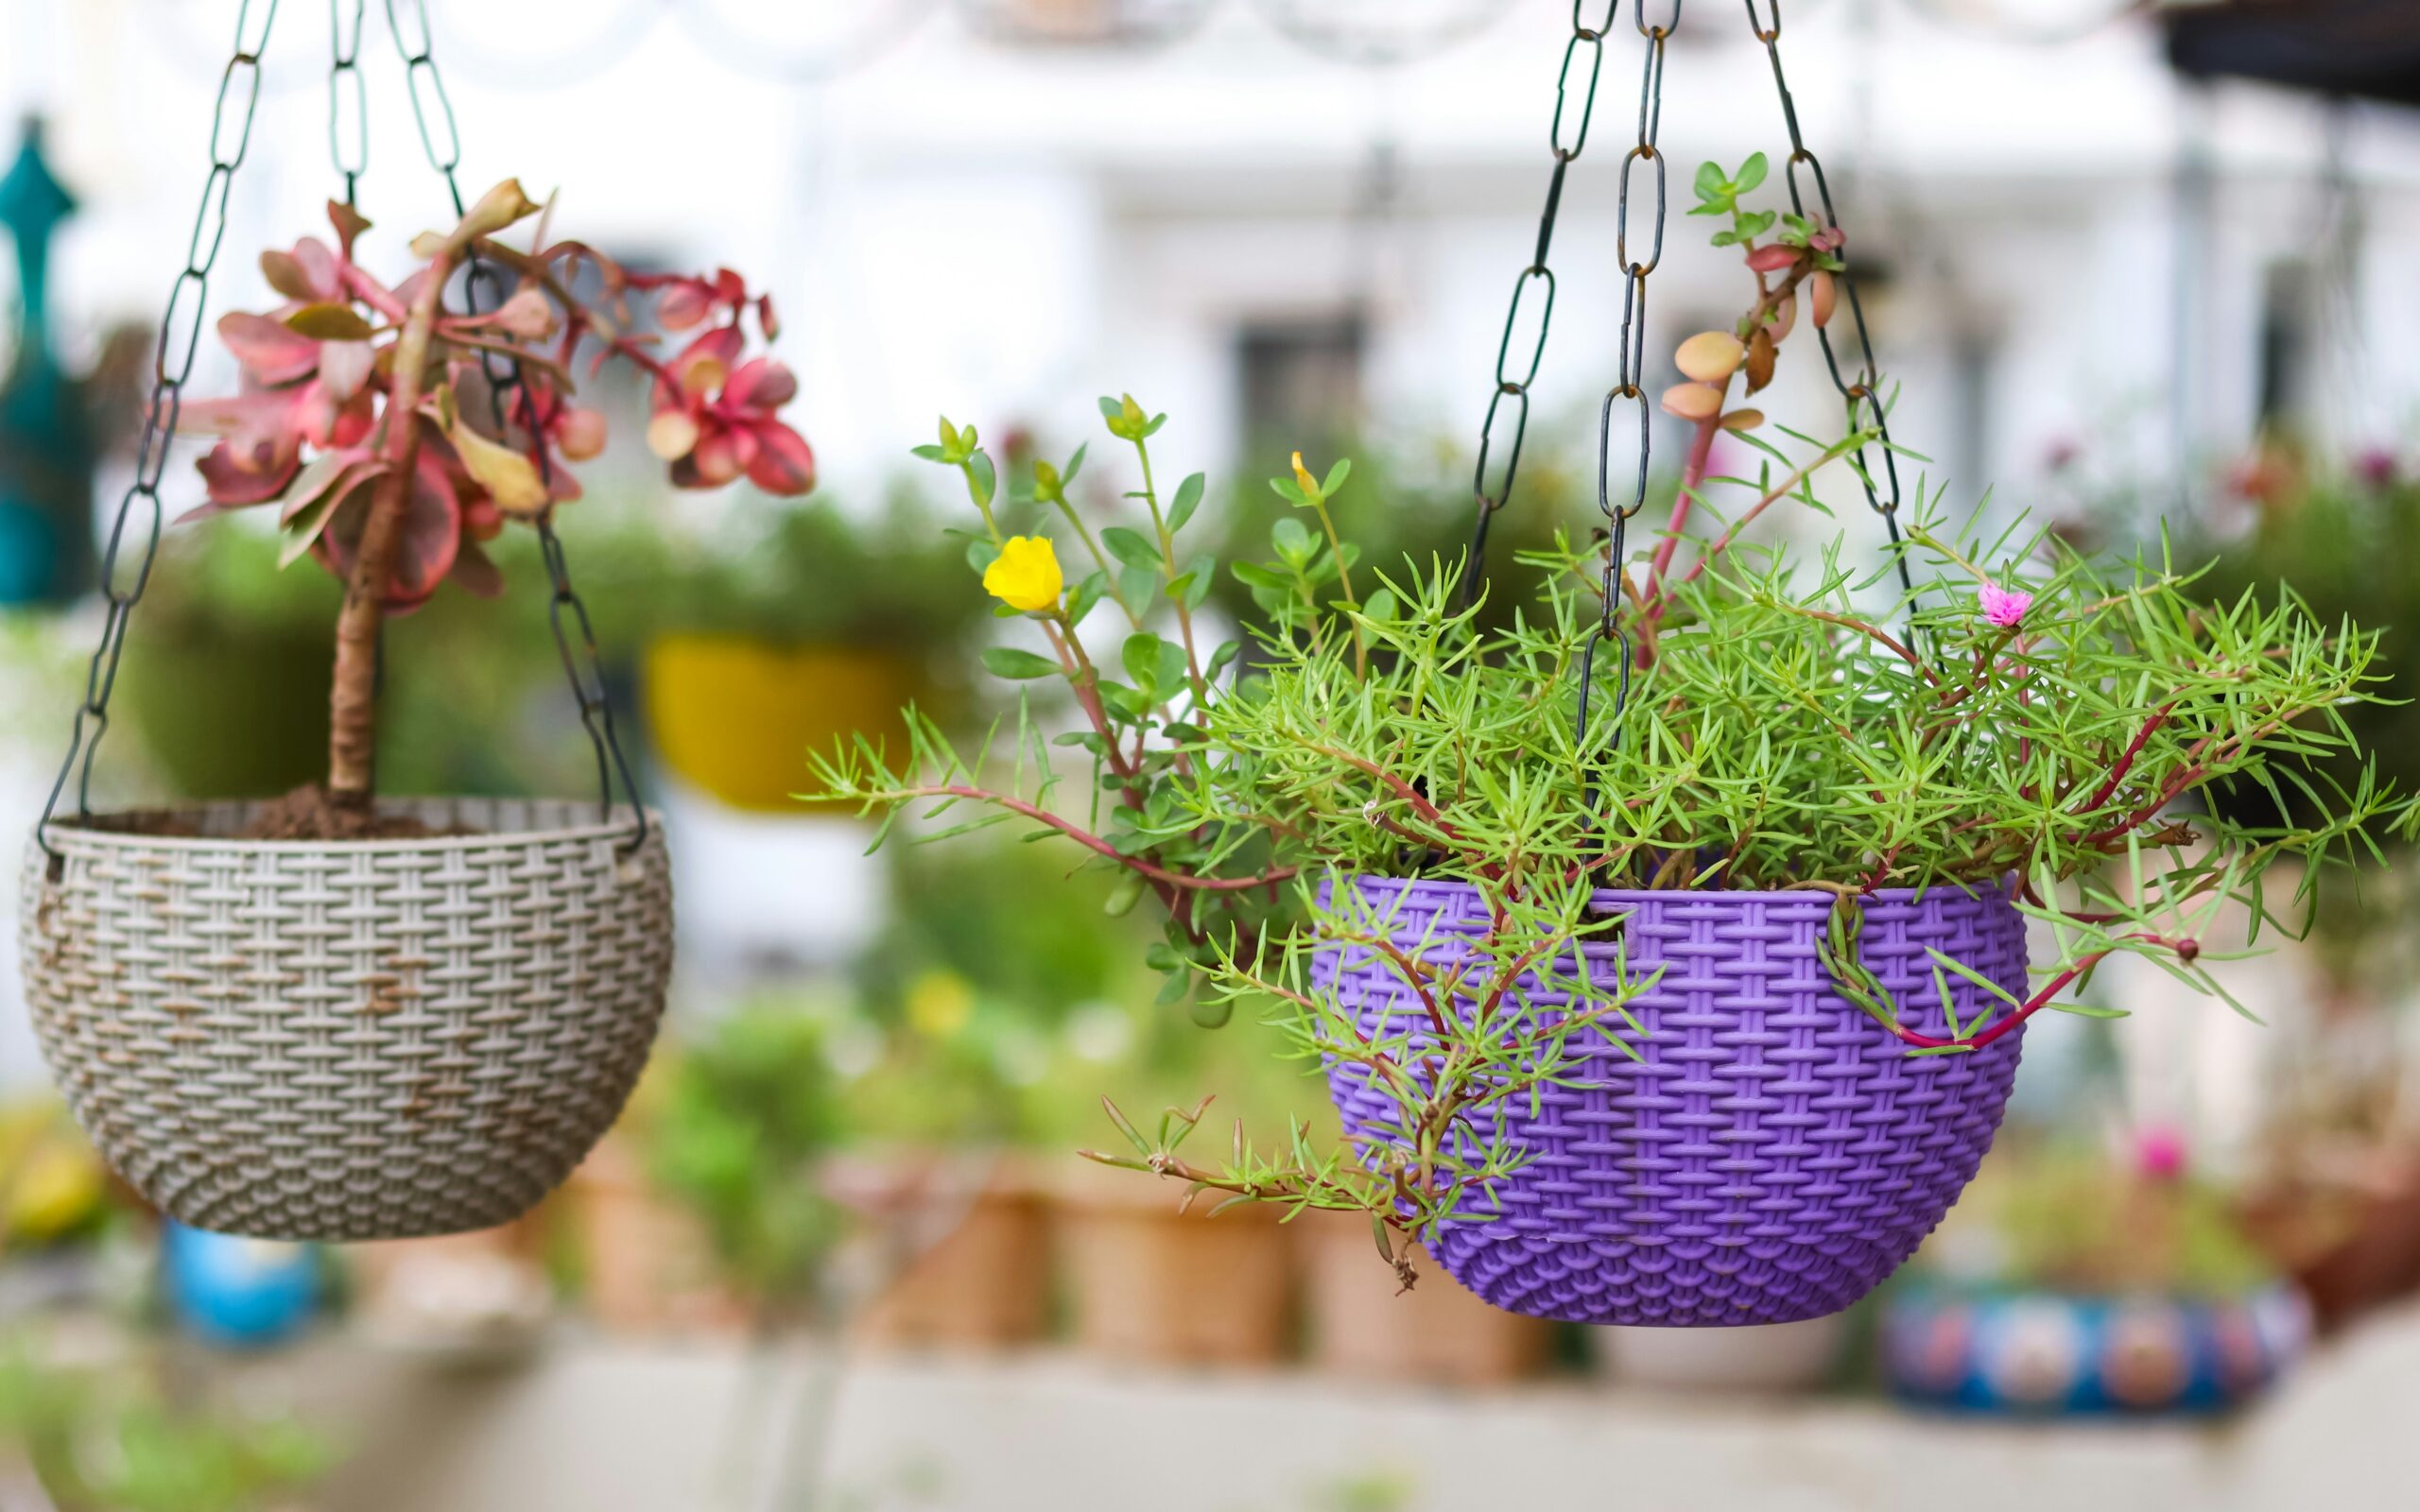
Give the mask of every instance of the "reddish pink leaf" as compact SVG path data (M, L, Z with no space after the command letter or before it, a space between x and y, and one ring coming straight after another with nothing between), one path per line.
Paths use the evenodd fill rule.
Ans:
M221 337L250 376L266 385L286 384L309 376L316 370L320 358L320 342L287 329L279 321L249 312L232 312L222 317L216 325Z
M743 365L734 373L722 391L721 402L727 405L770 412L795 398L798 387L794 374L784 365L772 359L760 357Z
M747 470L749 477L758 488L775 495L795 496L810 493L816 485L816 460L806 441L794 430L779 421L767 420L751 428L757 444L756 455Z

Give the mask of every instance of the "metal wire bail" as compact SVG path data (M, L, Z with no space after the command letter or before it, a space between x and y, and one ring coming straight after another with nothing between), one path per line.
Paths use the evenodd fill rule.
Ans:
M549 508L536 518L535 526L549 582L548 623L596 763L600 814L610 818L616 780L629 799L637 826L623 853L633 853L646 842L649 824L631 769L618 740L589 612L571 581L566 557ZM458 216L467 205L458 181L461 154L458 128L433 51L433 38L423 0L384 0L389 31L405 62L410 101L426 158L443 182ZM551 462L541 436L541 423L517 358L483 352L480 362L487 376L492 421L500 438L508 434L510 421L519 420L533 438L532 460L544 483L551 487ZM499 304L503 297L500 278L475 251L465 272L465 301L472 314Z
M90 786L95 757L109 727L108 706L119 668L131 610L147 587L161 535L163 507L158 490L204 326L210 278L224 239L230 189L247 154L259 99L263 58L276 21L277 0L265 0L256 13L252 0L239 0L233 47L218 87L208 141L211 160L182 266L172 284L154 346L154 380L146 406L133 479L112 519L98 575L106 605L100 639L88 665L83 696L72 721L69 746L47 797L35 833L54 881L62 872L64 858L49 842L48 830L73 777L79 816L90 817ZM126 557L130 542L138 554Z

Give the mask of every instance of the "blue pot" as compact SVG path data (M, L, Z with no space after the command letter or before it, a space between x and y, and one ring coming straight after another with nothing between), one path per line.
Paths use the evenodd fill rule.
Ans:
M169 1220L162 1236L167 1296L176 1317L192 1332L214 1343L241 1348L262 1348L285 1340L300 1332L315 1314L322 1289L320 1255L313 1246L234 1237L201 1230Z
M2009 1414L2206 1413L2224 1411L2256 1397L2302 1355L2310 1338L2310 1313L2299 1292L2281 1284L2236 1297L2194 1297L2153 1293L2107 1296L1916 1288L1888 1299L1881 1322L1881 1361L1891 1389L1907 1400L1938 1407Z

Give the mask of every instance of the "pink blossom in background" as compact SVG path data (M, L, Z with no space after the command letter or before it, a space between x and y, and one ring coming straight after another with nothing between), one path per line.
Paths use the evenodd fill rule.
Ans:
M2135 1159L2137 1167L2142 1175L2152 1179L2172 1180L2184 1176L2187 1161L2186 1140L2180 1130L2169 1126L2161 1125L2143 1129L2136 1135Z
M2021 592L2003 589L1996 585L1987 583L1980 589L1979 597L1985 618L1990 624L2002 628L2016 628L2032 605L2032 594Z

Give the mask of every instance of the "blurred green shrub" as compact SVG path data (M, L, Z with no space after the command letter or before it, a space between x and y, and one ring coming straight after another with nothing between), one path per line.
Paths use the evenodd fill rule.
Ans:
M0 1354L0 1458L13 1454L31 1469L60 1512L267 1512L324 1474L336 1457L324 1440L290 1418L254 1417L219 1409L190 1409L171 1403L146 1373L57 1366L44 1359L36 1341L21 1339Z
M814 1315L824 1259L844 1234L843 1215L821 1193L820 1165L839 1140L842 1125L821 1025L813 1016L787 1007L752 1005L735 1012L693 1041L675 1047L665 1062L643 1122L650 1176L660 1187L698 1213L726 1274L769 1322L793 1314Z

